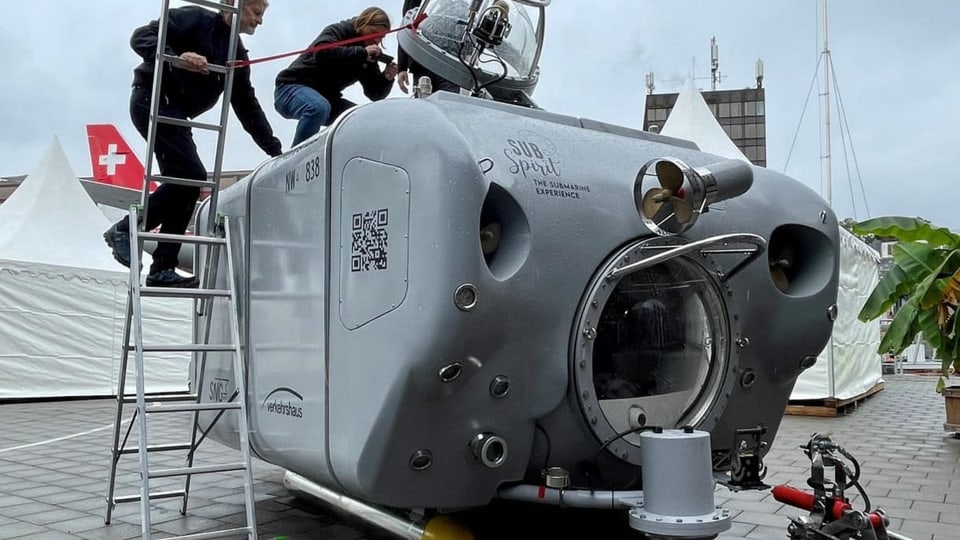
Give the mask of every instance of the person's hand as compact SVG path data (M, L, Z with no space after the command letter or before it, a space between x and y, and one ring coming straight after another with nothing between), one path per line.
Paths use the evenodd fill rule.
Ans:
M404 94L408 94L408 71L406 70L398 72L396 80L400 89Z
M189 71L206 74L209 73L207 59L202 55L191 52L185 52L179 56L185 62L180 67Z
M389 81L394 81L398 74L398 67L396 63L392 62L387 65L383 72L384 77Z
M365 47L367 54L368 59L373 61L383 52L379 45L372 44Z
M268 145L264 150L271 157L276 157L283 154L281 143L279 139L274 136Z

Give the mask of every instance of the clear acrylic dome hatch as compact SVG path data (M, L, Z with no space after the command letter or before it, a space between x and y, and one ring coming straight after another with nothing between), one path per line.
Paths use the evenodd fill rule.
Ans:
M408 23L421 13L426 16L415 30L404 30L397 35L402 48L418 63L428 70L468 90L483 86L496 97L519 91L531 96L538 79L538 63L543 43L544 29L544 11L550 0L425 0L418 10L413 10L405 15L404 24ZM474 32L484 21L485 16L498 16L497 12L501 12L508 22L507 30L500 41L494 44L477 37L480 32Z

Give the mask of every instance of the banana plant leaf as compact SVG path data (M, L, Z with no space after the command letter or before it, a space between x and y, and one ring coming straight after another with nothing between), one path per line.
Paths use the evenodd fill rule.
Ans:
M942 302L956 308L960 302L960 271L956 271L948 280L943 289Z
M893 250L895 265L880 281L867 299L858 316L860 320L866 322L877 318L885 313L890 307L902 297L912 292L932 272L942 266L949 253L932 247L928 244L917 242L895 244Z
M907 346L911 344L916 333L916 325L915 325L918 314L918 305L917 301L911 298L898 310L881 341L878 352L883 353L889 352L895 355L901 353Z
M952 317L952 325L950 325L951 329L949 335L952 338L960 342L960 313L955 311ZM955 356L960 362L960 355Z
M945 342L939 325L937 319L937 311L930 309L920 309L917 319L924 338L936 351L943 351Z
M880 317L902 298L906 298L904 305L898 309L880 344L879 353L900 354L920 334L933 348L942 362L937 391L942 391L950 374L950 367L960 368L960 314L957 309L960 298L960 236L946 228L934 227L924 219L893 216L877 218L855 224L851 230L858 235L872 234L882 238L893 238L899 241L893 247L894 265L878 283L857 316L864 322Z
M891 237L903 242L925 241L934 246L945 246L953 248L960 247L960 236L945 228L932 226L929 222L920 218L913 218L897 216L884 216L853 224L852 230L855 234L862 235L872 234L879 237Z

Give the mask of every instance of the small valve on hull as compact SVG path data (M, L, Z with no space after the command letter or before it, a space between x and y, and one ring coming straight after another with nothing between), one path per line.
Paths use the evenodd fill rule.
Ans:
M470 443L470 447L475 458L484 465L492 469L498 468L506 462L508 450L506 441L501 437L489 432L483 432L474 436Z

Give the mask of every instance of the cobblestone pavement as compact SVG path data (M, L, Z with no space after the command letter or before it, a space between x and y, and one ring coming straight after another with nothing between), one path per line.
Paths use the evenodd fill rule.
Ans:
M943 432L944 406L931 378L914 375L887 376L886 388L842 417L828 418L786 416L766 460L769 484L788 483L804 489L810 464L799 448L814 432L828 433L862 463L862 482L874 506L882 507L892 518L892 528L916 540L960 540L960 440ZM112 399L0 404L0 539L139 539L139 504L118 505L111 525L104 525L108 456L115 403ZM291 496L281 484L283 470L255 461L258 529L261 538L348 540L383 539L385 535ZM623 525L624 513L559 512L551 508L498 508L462 516L477 528L480 538L513 538L521 531L537 531L560 538L643 538ZM177 500L156 502L152 517L158 537L236 526L244 523L242 485L234 475L207 475L194 478L187 517L179 515ZM788 517L804 513L775 501L769 491L733 493L718 487L715 501L734 512L733 526L719 538L785 539ZM136 455L122 458L117 493L123 494L137 491ZM178 420L164 415L152 418L151 432L164 441L182 431ZM201 446L198 462L232 461L237 454L213 443ZM181 466L181 457L154 454L156 466Z

